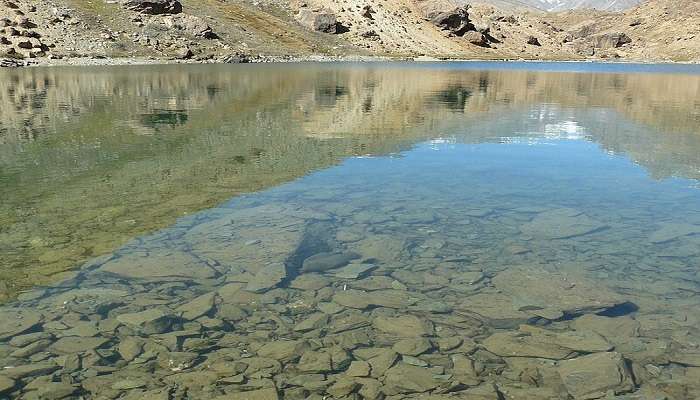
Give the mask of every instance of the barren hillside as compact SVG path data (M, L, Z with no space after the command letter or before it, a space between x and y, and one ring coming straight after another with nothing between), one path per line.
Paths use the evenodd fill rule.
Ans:
M236 62L265 58L284 58L380 56L407 58L426 57L453 59L543 59L547 60L618 59L641 61L700 61L700 3L693 0L651 0L621 13L591 10L580 10L549 13L530 8L530 3L517 0L501 0L468 4L462 0L173 0L0 0L0 58L5 65L77 59L144 58Z

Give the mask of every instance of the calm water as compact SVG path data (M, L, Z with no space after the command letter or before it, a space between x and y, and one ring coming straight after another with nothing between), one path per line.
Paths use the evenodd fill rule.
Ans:
M448 63L444 64L290 65L31 69L0 72L0 298L6 302L0 311L0 398L259 399L347 398L584 399L700 399L700 68L649 65Z

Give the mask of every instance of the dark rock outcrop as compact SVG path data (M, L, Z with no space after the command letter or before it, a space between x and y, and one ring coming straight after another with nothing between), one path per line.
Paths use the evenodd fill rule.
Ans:
M169 14L177 14L182 12L182 4L177 0L127 0L122 3L123 5L130 10L152 15Z
M527 39L527 44L535 46L541 46L541 43L540 43L538 38L534 36L529 36Z
M462 36L467 32L476 30L469 17L469 7L460 7L449 11L431 13L428 17L432 23L444 30L448 31L458 36Z

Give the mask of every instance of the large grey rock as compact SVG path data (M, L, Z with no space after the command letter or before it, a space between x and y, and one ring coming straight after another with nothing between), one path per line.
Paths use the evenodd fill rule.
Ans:
M351 261L360 257L359 254L352 252L326 252L313 255L304 260L301 271L305 273L312 272L321 272L342 267L346 265Z
M593 37L595 47L600 48L617 48L629 43L632 41L630 37L624 33L620 32L613 32L611 33L607 33Z
M466 32L475 30L474 25L470 22L469 13L469 7L459 7L448 11L438 11L430 13L428 17L432 23L442 29L450 32L458 36L463 36Z
M612 391L616 394L632 391L635 386L629 370L624 360L620 354L615 352L593 354L576 358L571 360L562 361L559 366L559 374L569 394L577 400L582 399L595 399L604 397L608 391Z
M328 10L314 10L306 8L301 8L296 17L296 18L302 25L311 30L319 32L335 34L340 32L337 16L332 12Z
M182 4L177 0L124 0L123 5L128 9L146 14L156 15L163 14L177 14L182 12Z

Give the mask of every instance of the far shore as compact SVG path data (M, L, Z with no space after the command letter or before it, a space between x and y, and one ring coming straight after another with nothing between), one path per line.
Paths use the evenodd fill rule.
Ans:
M580 63L601 64L682 65L699 65L700 61L681 61L659 60L585 58L577 59L531 59L521 58L517 59L497 58L458 58L423 56L377 56L355 55L338 56L330 55L280 56L276 55L261 55L252 57L241 62L229 62L222 58L199 60L191 59L187 60L162 58L134 57L83 57L56 59L43 58L39 59L18 60L18 68L35 67L90 66L116 66L171 65L219 64L260 63L292 63L313 62L322 63L345 62L369 63L374 62L406 62L410 63L433 62L501 62L524 63Z

